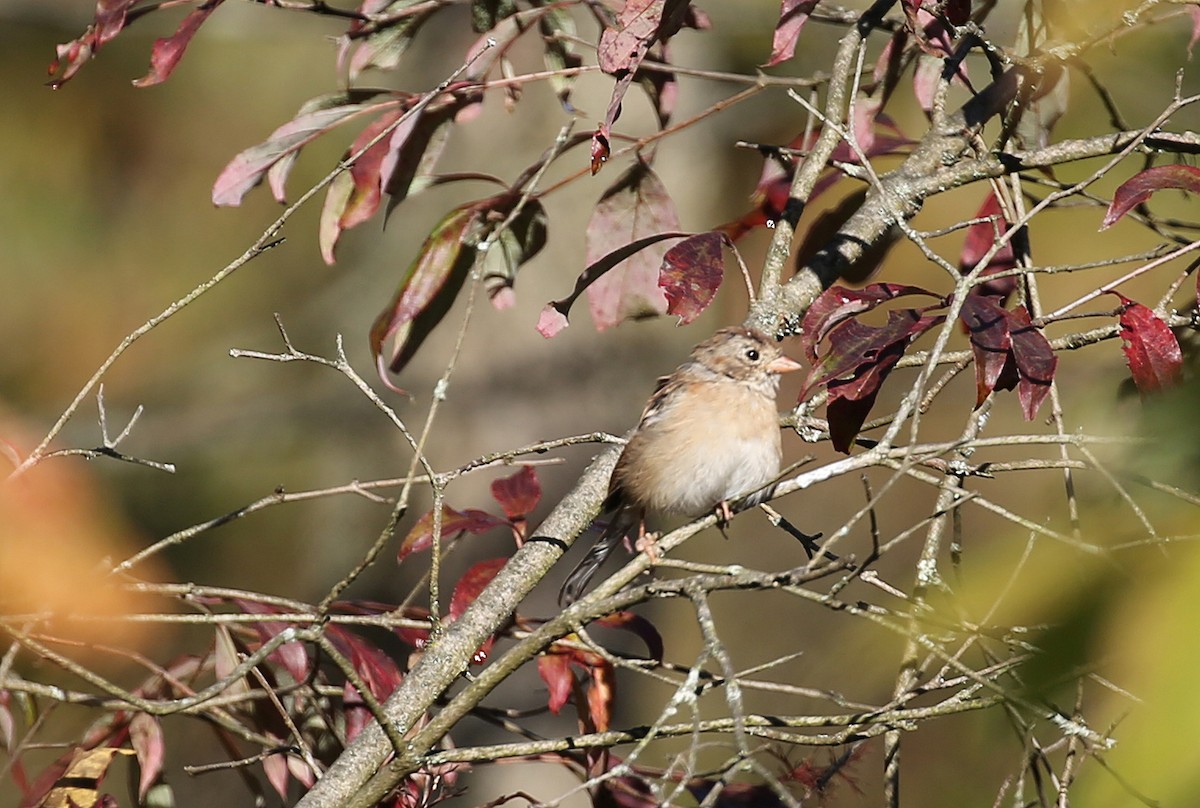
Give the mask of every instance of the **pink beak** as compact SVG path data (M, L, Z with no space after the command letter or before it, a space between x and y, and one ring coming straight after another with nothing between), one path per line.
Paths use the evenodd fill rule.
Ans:
M768 372L779 374L790 372L802 369L802 365L786 356L781 356L767 365Z

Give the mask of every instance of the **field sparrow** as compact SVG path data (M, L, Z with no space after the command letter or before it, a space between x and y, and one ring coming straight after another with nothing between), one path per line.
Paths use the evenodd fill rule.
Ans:
M775 399L781 373L797 370L801 365L783 355L779 347L761 332L741 327L728 327L696 346L687 361L660 381L615 465L602 512L612 512L611 520L589 552L567 578L558 597L563 605L575 601L619 542L636 527L643 538L646 512L694 517L716 509L727 520L732 502L741 508L754 506L771 496L769 485L780 472L781 443Z

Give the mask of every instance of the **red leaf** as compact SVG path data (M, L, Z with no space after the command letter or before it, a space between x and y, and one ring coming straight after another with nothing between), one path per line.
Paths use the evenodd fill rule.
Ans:
M1039 328L1033 326L1027 311L1022 305L1010 311L999 305L994 298L974 295L967 298L960 317L969 334L976 362L977 406L994 390L1008 390L1016 385L1025 420L1033 420L1053 381L1057 360L1052 348Z
M328 130L357 116L378 110L379 104L350 103L332 106L307 113L302 111L297 117L275 130L267 140L240 153L223 169L214 184L212 198L214 205L238 206L247 192L261 182L266 171L277 162L295 153L305 145ZM325 96L308 104L330 99Z
M590 171L592 175L596 175L610 157L610 148L609 139L610 131L608 123L601 123L593 134L590 149Z
M889 324L872 335L870 347L866 348L861 362L855 367L853 377L828 380L829 401L827 409L831 440L835 449L847 453L874 405L880 388L913 339L920 334L943 321L944 317L917 317L916 310L903 310L899 312L889 312ZM862 325L850 320L840 330L857 330Z
M468 233L481 213L481 206L477 203L457 208L442 219L427 238L417 256L407 270L392 301L375 320L369 334L370 345L381 378L387 381L385 368L398 373L413 356L423 341L444 316L464 283L475 258L475 250L463 250ZM384 345L390 338L395 338L390 356L385 362Z
M137 713L130 722L130 740L138 761L140 771L138 791L139 802L144 802L148 790L160 778L165 755L165 746L161 726L157 718L145 713Z
M1132 376L1139 391L1143 396L1178 384L1181 378L1183 360L1179 342L1167 324L1150 309L1113 291L1122 300L1122 307L1119 319L1123 349Z
M725 235L715 230L693 236L672 247L665 253L659 274L658 285L664 292L668 302L667 313L679 316L679 324L688 324L695 320L712 302L723 278L724 258L721 248L722 242L730 243Z
M307 647L301 641L290 641L282 644L269 657L283 666L295 682L305 682L310 672L310 661ZM246 599L236 598L231 601L248 614L276 615L283 612L279 608ZM277 621L263 621L250 624L255 631L264 642L269 640L289 627L288 625Z
M289 775L285 753L278 753L265 756L262 760L263 769L268 781L280 797L287 802L287 790Z
M549 690L548 708L557 715L571 697L575 684L575 677L571 670L571 658L566 654L549 651L538 656L537 663L537 668L539 675L546 684Z
M817 363L817 346L835 327L856 315L872 310L883 302L910 295L924 295L937 298L935 294L922 288L909 285L889 283L876 283L857 290L835 285L818 297L807 311L801 327L802 348L811 363Z
M817 4L817 0L781 0L780 15L774 31L771 56L764 67L772 67L790 59L794 54L798 38L811 13Z
M612 125L620 115L622 100L647 53L656 41L664 41L677 31L688 18L689 0L627 0L617 19L617 27L604 29L597 51L599 66L604 72L618 77L604 119L593 136L591 158L591 172L595 175L608 158L610 131Z
M648 165L639 160L606 192L594 209L586 230L586 260L593 265L619 249L645 238L680 229L679 221L672 202L664 186ZM666 299L658 284L659 269L665 248L657 247L636 252L618 268L595 280L587 290L592 316L598 331L614 326L626 319L665 313L667 306Z
M381 702L386 700L401 680L402 676L398 667L391 657L375 645L339 626L328 626L325 631L330 641L350 662L353 668L376 699Z
M1005 217L999 200L992 190L985 199L974 218L990 218L994 221L977 222L968 228L960 256L959 267L964 274L974 269L997 240L1011 229L1011 225ZM1002 303L1016 289L1016 276L981 283L972 288L971 295L998 296ZM982 274L987 275L1012 269L1016 266L1015 255L1010 239L988 262Z
M1138 173L1119 186L1105 216L1100 229L1107 229L1130 210L1145 201L1156 191L1167 189L1180 189L1192 192L1200 192L1200 168L1184 165L1171 165L1154 167Z
M478 562L467 570L457 584L453 593L449 610L449 618L453 620L460 617L507 562L508 558L494 558Z
M600 69L611 75L636 71L644 58L647 50L659 39L666 39L677 31L683 22L689 3L685 0L627 0L618 17L616 28L608 28L602 33L597 53Z
M449 620L454 620L460 617L505 565L508 558L495 558L479 562L467 570L456 586L452 596L449 611ZM496 635L491 635L474 653L471 660L473 664L482 664L487 660Z
M388 214L403 200L419 189L418 180L432 174L448 142L451 123L469 118L469 111L482 105L482 92L477 90L463 89L441 96L430 103L417 115L399 126L391 135L388 152L380 167L383 188L388 196L387 210Z
M1011 325L1010 332L1014 359L1019 376L1018 393L1026 420L1033 421L1041 404L1049 392L1057 364L1057 358L1051 346L1039 328L1033 326L1027 310L1021 305L1010 312Z
M48 72L53 76L63 67L62 75L50 82L50 86L55 89L59 88L74 76L77 71L106 43L116 36L128 24L127 15L131 8L138 0L98 0L93 21L81 36L74 40L56 46L56 58L51 62Z
M443 504L442 509L442 540L452 539L465 532L474 535L480 534L497 527L509 525L507 521L480 510L470 509L459 511ZM433 510L421 517L406 536L398 553L398 561L402 561L410 554L427 549L432 546L433 536Z
M1009 312L997 303L994 298L973 294L967 297L960 316L969 333L975 364L977 388L976 407L980 406L995 388L1003 370L1012 353L1010 329Z
M645 643L649 658L661 662L664 655L664 647L661 635L652 623L644 617L629 611L617 611L604 616L594 621L594 625L623 630L631 633L638 637Z
M615 701L615 671L611 663L605 663L592 668L590 685L587 689L587 697L588 715L591 721L592 729L597 732L604 732L608 730L613 706Z
M528 516L540 501L542 490L535 470L532 466L526 465L512 476L495 480L491 485L491 493L510 520L522 519Z
M385 159L390 153L392 136L382 140L360 155L349 171L354 187L341 214L338 223L341 229L349 229L371 218L379 208L382 195L383 182L381 176L381 167ZM350 146L349 154L357 154L370 142L398 120L406 111L394 108L369 123ZM413 124L417 115L413 117L408 123Z
M133 82L134 86L141 88L161 83L168 78L182 58L192 38L200 27L224 0L209 0L189 13L171 37L156 39L151 51L151 67L146 76Z
M827 411L833 445L840 451L847 452L870 411L883 382L913 340L945 319L942 315L929 316L924 313L929 310L902 309L889 311L887 323L881 327L866 325L853 318L845 319L827 330L829 346L825 354L810 372L801 395L802 399L815 385L826 384L830 395ZM872 308L887 297L857 301L835 295L836 306L853 308L865 304ZM876 284L861 291L884 295L891 291L883 287L894 285ZM836 307L827 316L843 316Z

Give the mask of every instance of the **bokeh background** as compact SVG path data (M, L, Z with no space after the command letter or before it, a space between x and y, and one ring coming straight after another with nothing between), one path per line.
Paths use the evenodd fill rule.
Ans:
M122 33L60 91L45 86L55 45L78 36L94 11L84 0L0 1L0 345L0 437L21 455L36 445L94 370L126 335L240 254L281 210L261 188L235 210L210 204L211 183L232 155L264 138L309 98L338 88L333 39L341 30L337 19L229 2L206 25L167 84L139 91L129 83L145 73L153 38L171 33L176 17L158 12ZM230 512L279 488L295 491L403 475L411 462L400 435L343 377L325 367L231 358L230 348L280 351L276 313L298 349L331 356L339 334L357 371L372 380L366 333L430 228L468 192L454 184L406 200L386 226L375 220L344 235L336 267L321 262L316 242L317 202L290 220L285 243L255 260L132 347L104 378L110 431L116 433L139 405L145 409L122 451L176 465L175 474L104 460L54 459L27 477L37 505L7 510L0 528L0 577L18 610L48 604L91 607L102 558L120 558L187 526ZM1081 664L1093 665L1147 706L1089 681L1084 692L1095 728L1118 722L1123 743L1105 758L1138 789L1175 806L1200 796L1200 742L1175 732L1200 717L1190 673L1196 660L1191 619L1200 560L1187 544L1130 547L1096 559L1042 542L1022 564L1027 538L1001 520L968 511L964 561L954 584L981 615L1014 580L997 622L1062 624L1045 680ZM747 295L733 271L710 312L686 329L665 318L595 333L581 307L567 332L548 342L533 330L543 303L568 291L583 265L583 229L592 203L625 166L613 164L597 177L569 184L550 201L550 246L521 272L512 310L478 310L427 452L436 468L449 469L485 453L598 429L620 434L633 423L656 377L674 368L691 344L745 315ZM319 599L372 542L387 519L389 507L349 494L264 510L183 543L139 571L148 578L224 585L308 600ZM799 608L784 596L722 597L726 641L740 668L801 651L773 677L885 702L895 675L901 639L815 606ZM804 128L803 111L778 91L764 93L665 142L655 160L687 230L708 229L747 211L761 161L734 141L786 142ZM1151 433L1165 440L1152 451L1108 450L1103 462L1196 490L1195 387L1146 404L1120 391L1125 368L1115 340L1060 360L1067 428L1119 435ZM917 805L987 804L1025 754L1000 712L929 723L907 744L905 791ZM1198 86L1186 54L1190 23L1183 17L1093 51L1087 61L1134 126L1149 122L1170 102L1179 69L1185 94ZM512 114L490 97L482 118L456 129L441 170L486 170L510 179L547 147L568 117L546 84L534 84ZM768 0L702 4L714 21L711 32L683 32L672 45L679 63L747 72L766 59L779 4ZM1032 233L1038 265L1079 263L1151 247L1156 240L1130 224L1097 234L1103 208L1083 205L1042 216ZM471 39L464 10L450 10L419 36L402 69L371 81L412 91L431 87L452 70ZM727 543L715 533L688 544L684 557L781 569L803 562L796 543L752 514L738 520ZM177 767L220 758L222 751L178 721L167 767L185 805L246 798L232 774L188 780ZM1140 521L1101 476L1079 480L1088 540L1114 547L1148 538ZM433 384L447 361L461 312L456 308L399 381L415 398L385 397L414 430L424 421ZM804 530L831 532L865 502L861 481L847 478L783 500L779 508ZM1067 521L1060 471L982 483L988 495L1060 530ZM556 768L501 767L476 779L466 801L520 787L552 799L571 782ZM902 481L877 515L885 539L928 516L935 493ZM307 146L290 181L291 198L327 172L357 131L351 126ZM390 550L349 593L396 602L422 574L415 564L397 568ZM205 641L198 631L123 631L87 640L131 645L161 661ZM1096 96L1078 79L1056 138L1095 135L1111 126ZM699 635L684 606L651 607L673 658L687 664L699 648ZM913 225L929 231L960 220L976 209L987 189L975 186L932 199ZM929 438L956 436L975 391L966 373L924 423ZM879 273L885 280L945 286L944 277L909 245L900 243ZM837 30L812 23L796 59L775 72L806 76L829 62ZM562 464L539 468L546 511L571 484L595 448L556 452ZM866 804L880 788L878 748L869 748L834 803ZM1079 805L1129 805L1129 794L1093 761L1086 763ZM1143 504L1162 536L1196 533L1196 513L1166 496ZM603 115L611 79L582 76L574 99L584 129ZM95 400L88 400L54 443L59 448L99 445ZM448 491L453 506L491 508L487 484L512 468L466 476ZM730 93L727 85L682 77L679 121ZM476 559L509 552L508 538L495 532L448 560L446 581ZM918 544L915 539L884 560L881 573L907 588ZM1043 288L1051 308L1101 282L1086 272ZM635 87L618 128L641 134L652 130L649 107ZM1119 11L1121 3L1059 3L1083 28ZM901 91L889 109L909 135L924 131L924 119ZM751 694L750 707L765 712L822 708L822 703ZM1128 288L1125 294L1153 306L1175 267ZM656 709L668 692L645 688L626 694L629 717ZM998 400L992 431L1023 429L1015 396ZM531 675L495 696L536 705L542 685ZM769 233L758 232L738 245L749 267L760 265ZM1192 219L1194 200L1161 194L1155 208ZM531 615L551 612L557 575L526 605ZM834 454L787 437L788 459ZM1095 187L1101 197L1142 165L1133 161ZM1004 42L1015 30L1015 14L1001 15L989 33ZM1048 699L1069 711L1076 691L1049 687ZM1095 162L1060 170L1058 179L1077 180L1100 166ZM17 658L26 676L55 679L54 670ZM938 250L955 261L962 233L937 241ZM880 400L881 412L904 391L899 373ZM860 528L843 549L865 554L870 536ZM540 725L547 734L571 731L565 716ZM795 401L799 380L791 379L781 394L781 408ZM120 665L101 655L91 662L120 678ZM429 505L422 491L401 532ZM569 158L549 173L552 180L579 168ZM517 65L531 68L541 57L526 47ZM138 608L95 598L95 610ZM1173 128L1194 126L1195 114L1185 109ZM64 719L60 740L86 717Z

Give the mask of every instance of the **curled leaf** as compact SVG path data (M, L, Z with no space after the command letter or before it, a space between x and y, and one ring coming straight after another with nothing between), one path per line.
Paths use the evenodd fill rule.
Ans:
M133 82L134 86L141 88L161 83L167 79L181 60L189 43L200 27L224 0L208 0L189 13L172 36L157 39L152 48L150 69L147 75Z
M667 239L687 237L691 234L680 232L668 232L653 235L619 247L588 266L577 279L575 287L571 294L560 300L550 302L544 308L540 316L537 329L543 336L549 338L554 336L569 325L567 318L571 308L578 297L605 274L622 262L649 246Z
M1171 165L1154 167L1140 172L1119 186L1103 220L1100 230L1106 229L1135 207L1145 201L1156 191L1167 189L1179 189L1195 193L1200 191L1200 168L1184 165Z

